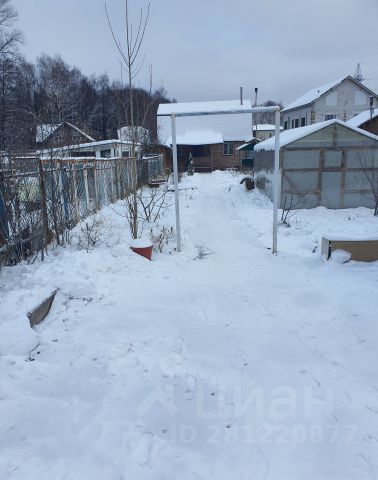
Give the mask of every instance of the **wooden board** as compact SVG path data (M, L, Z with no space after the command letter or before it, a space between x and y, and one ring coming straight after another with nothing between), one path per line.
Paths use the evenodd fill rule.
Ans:
M56 290L52 292L50 296L41 302L33 311L29 312L27 316L28 316L30 322L30 326L32 327L39 324L40 323L45 319L49 312L51 308L54 299L57 292L57 290Z
M372 261L378 261L378 239L370 239L366 240L360 239L356 240L328 239L323 236L322 241L321 256L326 260L330 259L334 250L341 249L351 253L351 260L371 262Z

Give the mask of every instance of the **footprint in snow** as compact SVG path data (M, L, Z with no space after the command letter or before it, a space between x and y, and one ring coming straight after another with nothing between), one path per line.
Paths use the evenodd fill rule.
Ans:
M197 388L197 378L191 375L186 376L186 386L185 395L187 400L189 401L193 400L196 394Z
M134 450L133 456L136 464L142 466L151 467L151 456L153 441L153 433L144 433L139 440Z
M251 460L249 464L249 468L252 473L253 471L253 479L258 480L265 480L268 474L270 465L268 460L262 452L258 451L253 451L251 455Z

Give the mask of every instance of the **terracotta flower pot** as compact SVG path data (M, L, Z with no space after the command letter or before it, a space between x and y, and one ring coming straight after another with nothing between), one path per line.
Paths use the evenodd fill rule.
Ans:
M141 239L136 239L132 241L131 245L131 249L136 253L142 256L151 261L152 255L153 246L149 240Z

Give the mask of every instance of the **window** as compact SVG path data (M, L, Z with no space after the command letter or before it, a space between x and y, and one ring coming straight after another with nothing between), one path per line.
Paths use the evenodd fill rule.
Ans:
M336 115L334 114L326 114L325 117L325 121L329 120L336 119Z
M302 117L301 120L301 124L302 128L304 126L306 126L306 117Z
M127 158L128 158L132 155L131 154L130 150L123 150L122 153L122 157Z
M286 119L284 122L284 130L287 130L288 128L288 122Z
M197 146L192 146L192 156L195 157L202 157L206 156L206 151L207 153L206 146L202 145L195 145Z
M110 158L111 156L111 149L106 149L108 150L101 150L100 154L101 156L101 158Z
M226 142L223 144L224 148L224 155L234 155L234 144L229 142Z
M293 119L292 122L292 128L298 128L299 126L299 118L295 118L297 119Z

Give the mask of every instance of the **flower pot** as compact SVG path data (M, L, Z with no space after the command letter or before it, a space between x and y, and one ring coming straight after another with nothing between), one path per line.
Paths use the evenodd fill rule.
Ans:
M131 245L131 249L136 253L142 256L151 261L152 255L153 246L149 240L141 239L136 239L132 241Z

